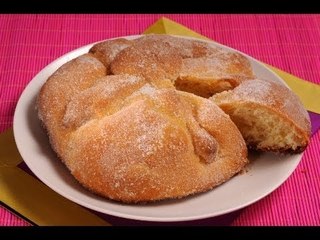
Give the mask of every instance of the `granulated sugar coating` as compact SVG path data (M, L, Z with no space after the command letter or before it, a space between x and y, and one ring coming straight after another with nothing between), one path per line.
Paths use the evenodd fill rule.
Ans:
M74 132L69 141L69 156L67 163L73 175L84 185L95 192L113 199L128 202L151 201L169 198L179 198L193 193L205 191L227 180L237 172L247 163L245 145L239 132L229 118L217 107L207 113L200 112L199 115L206 114L211 121L219 124L217 130L207 129L200 126L202 122L198 123L196 117L191 114L201 106L203 101L213 106L209 101L189 94L180 95L176 91L163 89L157 91L152 97L142 98L123 108L113 115L106 116L98 121L94 120L89 122ZM221 136L212 137L222 129L226 131ZM173 108L183 109L174 113L165 110ZM227 143L227 138L236 140L239 144ZM169 102L167 98L176 98L177 102ZM220 146L220 142L226 142L225 146ZM89 166L89 170L83 171ZM191 102L195 105L192 108Z
M58 69L44 84L38 96L38 115L47 131L52 147L76 179L87 189L106 198L127 203L149 202L173 198L180 198L209 190L226 181L242 170L248 162L246 144L239 130L230 118L212 101L204 98L234 88L243 83L256 81L249 60L240 54L224 50L209 43L163 35L149 35L132 40L120 39L101 42L93 46L88 53L68 62ZM268 86L262 84L255 97L263 99ZM290 101L283 105L284 112L291 108ZM291 114L302 114L299 111Z

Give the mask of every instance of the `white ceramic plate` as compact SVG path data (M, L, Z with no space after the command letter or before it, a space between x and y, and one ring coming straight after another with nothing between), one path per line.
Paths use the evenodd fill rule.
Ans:
M266 196L280 186L291 174L301 160L302 154L295 155L279 156L270 153L248 156L253 161L247 168L247 172L236 176L227 182L208 192L179 200L172 200L144 205L127 205L107 200L91 193L80 186L50 148L48 139L39 122L35 108L36 97L41 87L49 76L59 67L66 62L82 54L86 53L93 44L90 44L68 53L51 63L36 75L28 85L19 99L14 116L14 135L18 149L25 162L37 177L56 192L73 201L88 208L104 213L120 217L139 220L168 222L173 221L183 221L201 219L216 216L234 211L249 205ZM249 58L257 76L283 82L277 75L256 60L244 54ZM222 47L230 50L230 48L217 44ZM130 39L139 36L129 36Z

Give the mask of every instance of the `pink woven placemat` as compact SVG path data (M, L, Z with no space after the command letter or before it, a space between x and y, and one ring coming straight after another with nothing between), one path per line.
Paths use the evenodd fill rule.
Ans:
M108 38L142 33L150 25L163 16L180 23L202 34L219 42L244 52L262 61L270 64L311 82L320 84L320 15L253 15L241 14L237 15L177 14L162 15L136 14L125 15L121 14L112 14L102 15L98 14L30 15L23 15L0 15L0 133L12 126L13 114L18 98L29 81L44 67L58 57L78 47L97 41ZM310 145L306 151L300 164L294 173L281 187L264 199L242 210L220 217L186 223L181 224L230 225L320 225L320 198L319 194L320 184L320 132L318 131L313 137ZM0 207L0 225L28 225L26 222ZM114 224L132 224L139 225L144 223L110 217L109 221Z

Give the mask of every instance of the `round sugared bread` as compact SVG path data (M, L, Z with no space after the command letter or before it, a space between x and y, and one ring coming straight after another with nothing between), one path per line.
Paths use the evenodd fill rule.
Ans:
M87 53L66 63L50 76L42 87L37 99L38 115L49 136L51 146L76 179L85 187L95 193L110 199L128 203L147 202L173 198L180 198L209 190L228 180L244 168L248 162L246 143L242 137L247 136L238 125L239 129L225 112L223 95L244 87L254 90L250 83L259 82L255 77L248 59L237 52L228 51L205 42L164 35L149 35L131 40L123 39L109 40L95 44ZM302 133L308 128L304 118L307 112L290 110L283 105L286 115L274 115L288 118L288 123L285 127L295 126L304 144L297 146L289 146L292 150L302 149L307 145L308 136ZM289 99L293 99L293 103L285 102L288 106L297 102L289 89L280 91L276 86L274 101L280 101L285 96ZM253 97L263 99L259 89ZM263 127L264 121L259 119L256 123L258 127ZM290 124L297 119L304 119L296 125ZM213 101L205 98L218 96ZM275 150L270 147L261 150ZM279 138L288 138L280 134ZM262 88L268 83L261 83ZM264 111L266 115L273 112ZM214 102L219 103L220 108Z

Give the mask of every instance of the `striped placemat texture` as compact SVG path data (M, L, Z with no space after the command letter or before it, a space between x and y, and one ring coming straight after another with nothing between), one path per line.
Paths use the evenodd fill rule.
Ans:
M78 47L97 41L114 37L139 34L161 17L165 16L211 39L244 52L266 63L270 64L311 82L320 84L320 15L303 14L299 15L275 15L219 14L215 15L201 14L101 14L30 14L1 14L0 19L0 133L12 126L13 115L17 100L28 83L41 69L58 57ZM313 137L310 145L306 151L302 161L294 173L281 187L264 199L240 211L228 225L320 225L320 158L320 130ZM0 225L29 225L24 221L10 213L0 206ZM210 224L209 219L205 224ZM320 103L320 99L314 99Z

